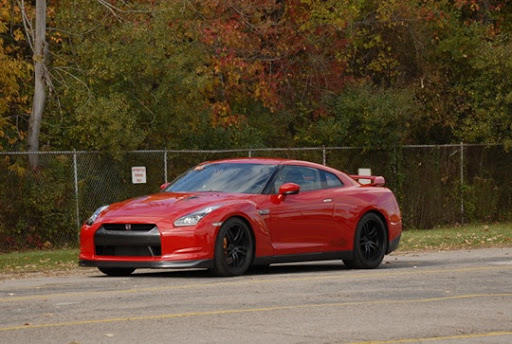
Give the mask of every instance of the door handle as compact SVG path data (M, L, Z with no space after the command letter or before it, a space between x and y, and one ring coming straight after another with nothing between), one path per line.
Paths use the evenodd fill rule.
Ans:
M332 202L332 199L328 198L326 199L325 200L324 198L323 203L327 203Z

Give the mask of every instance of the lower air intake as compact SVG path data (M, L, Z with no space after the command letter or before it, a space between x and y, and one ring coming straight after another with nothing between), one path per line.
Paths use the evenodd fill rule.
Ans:
M115 229L107 229L104 225L98 229L94 235L95 249L96 256L120 256L124 257L128 256L145 257L152 257L161 256L161 238L159 230L155 225L151 225L152 229L148 231L135 230L131 231Z
M96 254L103 256L129 256L146 257L150 257L161 256L161 250L160 246L108 246L96 245Z

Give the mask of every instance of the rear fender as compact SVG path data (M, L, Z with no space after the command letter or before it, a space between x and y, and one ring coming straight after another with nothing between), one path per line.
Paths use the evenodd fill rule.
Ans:
M378 188L373 192L367 192L367 200L371 204L363 208L358 213L356 224L367 213L372 212L378 215L386 226L388 237L388 249L396 245L393 243L400 240L402 229L402 223L400 211L394 195L388 190L388 192L377 192Z

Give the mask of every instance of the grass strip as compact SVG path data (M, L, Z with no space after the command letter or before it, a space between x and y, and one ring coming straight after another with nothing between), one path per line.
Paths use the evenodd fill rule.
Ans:
M416 251L449 250L500 247L512 247L512 223L502 223L500 224L476 224L459 227L442 228L425 230L405 230L402 235L399 251ZM35 272L64 271L78 268L78 256L79 250L75 248L70 249L63 249L17 252L0 254L0 274L17 274Z
M20 252L15 252L4 254L0 254L0 273L12 273L16 274L21 273L40 272L75 269L78 265L78 255L79 251L76 247L72 249L66 249L44 250Z
M468 249L498 247L512 247L512 223L502 223L500 224L475 224L453 228L443 228L424 230L405 230L402 235L399 249L403 251L416 251L447 250Z

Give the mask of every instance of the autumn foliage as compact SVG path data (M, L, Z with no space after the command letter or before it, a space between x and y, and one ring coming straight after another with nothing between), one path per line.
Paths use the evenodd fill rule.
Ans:
M113 152L141 148L215 148L315 145L372 146L383 147L407 143L496 142L512 146L512 44L512 5L511 1L475 0L398 1L340 0L243 0L127 1L106 0L69 2L50 0L48 4L48 98L41 131L42 149L99 149ZM29 1L22 12L18 1L0 0L0 148L6 150L24 149L31 95L31 53L27 38L31 30L22 24L23 12L29 24L35 17Z

